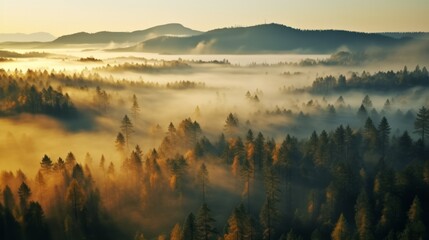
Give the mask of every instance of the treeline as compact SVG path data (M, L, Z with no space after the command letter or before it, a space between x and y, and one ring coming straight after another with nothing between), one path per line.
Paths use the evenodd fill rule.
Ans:
M426 67L421 68L417 65L414 71L408 71L407 66L402 70L396 72L392 71L382 72L382 71L372 74L366 72L364 71L360 76L356 73L352 73L350 77L346 78L344 75L340 75L338 78L333 76L319 77L313 82L311 87L308 90L313 93L322 93L320 94L330 93L336 91L361 90L374 91L401 91L416 87L425 87L429 86L429 74Z
M177 60L173 61L163 61L147 63L129 63L127 62L122 64L112 65L108 64L103 67L94 68L94 70L101 71L116 72L120 72L129 71L139 73L161 73L159 72L165 73L177 71L182 71L191 69L190 65L183 61Z
M21 113L39 113L46 114L58 117L67 117L75 115L77 112L70 98L67 93L63 94L61 89L54 90L48 81L44 81L43 79L34 78L34 73L30 70L25 74L21 74L17 71L12 74L0 69L0 115L11 115Z
M29 239L129 239L155 239L219 239L400 239L426 239L429 221L428 208L424 203L429 201L429 166L426 140L429 135L429 111L423 107L419 111L415 120L416 142L407 131L392 137L390 123L384 117L377 123L368 117L364 125L356 129L341 125L332 131L313 132L309 137L301 140L290 135L278 142L260 132L256 134L250 129L243 137L242 125L236 115L230 113L225 121L224 132L214 142L205 137L199 123L186 118L176 126L170 123L165 137L158 149L149 149L146 154L133 140L136 133L130 118L124 115L114 145L122 157L119 167L102 156L97 164L88 153L81 162L70 152L64 160L53 161L45 155L40 162L41 166L35 178L29 179L20 171L15 174L4 172L0 181L3 192L3 200L1 206L0 230L18 239L23 236Z
M165 86L170 89L190 89L203 88L205 87L205 83L201 82L197 82L182 80L184 81L179 81L168 83Z

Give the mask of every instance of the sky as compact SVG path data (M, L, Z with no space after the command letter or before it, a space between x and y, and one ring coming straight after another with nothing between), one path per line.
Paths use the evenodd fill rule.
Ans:
M217 28L236 26L248 26L273 22L303 29L336 29L367 32L391 32L424 31L429 32L429 0L220 0L214 1L198 0L65 0L0 0L0 33L17 33L48 32L56 36L82 31L93 32L106 30L111 31L133 31L168 23L180 23L193 29L205 31Z

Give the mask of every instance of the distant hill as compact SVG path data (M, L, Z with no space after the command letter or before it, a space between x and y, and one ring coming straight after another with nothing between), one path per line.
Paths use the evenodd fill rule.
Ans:
M331 53L340 50L347 49L353 51L361 51L370 47L392 47L400 44L408 40L403 39L401 40L379 34L354 32L335 30L301 30L274 23L247 27L229 28L217 29L198 35L186 37L182 37L164 36L147 40L130 48L117 49L117 51L134 51L153 52L169 54L186 54L190 53L199 54L222 54L226 53L233 54L266 53L294 52L299 53Z
M189 36L201 34L202 32L190 29L180 24L176 23L170 23L172 24L167 24L153 27L148 29L131 32L112 32L104 31L100 32L92 33L81 32L62 36L58 38L51 43L56 44L101 44L113 42L118 43L127 43L125 42L136 43L141 42L149 39L161 36L169 35L174 36Z
M403 38L407 38L420 39L429 40L429 33L427 32L386 32L384 33L379 33L379 34L390 37L398 39Z
M21 33L0 33L0 42L47 42L52 41L56 38L52 34L43 32L40 32L36 33L27 34Z

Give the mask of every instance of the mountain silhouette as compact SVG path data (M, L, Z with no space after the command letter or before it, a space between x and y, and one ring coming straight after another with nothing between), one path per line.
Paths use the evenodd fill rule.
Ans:
M393 47L402 44L410 39L398 39L386 36L380 34L355 32L338 30L302 30L293 28L283 25L273 23L248 27L224 28L210 31L197 35L185 37L163 36L147 40L134 46L116 50L121 51L134 51L153 52L171 54L224 54L228 53L233 54L266 53L292 52L303 53L329 53L344 49L355 51L360 51L372 47Z
M127 42L134 43L141 42L153 38L166 35L181 36L187 36L200 34L201 32L187 28L180 24L176 23L172 23L149 28L144 30L140 30L131 32L114 32L104 31L93 33L81 32L62 36L58 38L51 43L56 44L100 44L113 42L118 43L123 43Z

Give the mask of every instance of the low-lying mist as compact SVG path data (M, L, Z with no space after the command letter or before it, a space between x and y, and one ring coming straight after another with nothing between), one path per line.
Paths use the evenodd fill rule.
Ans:
M429 102L427 85L423 84L390 91L359 88L342 89L336 87L342 74L347 84L351 84L353 77L363 81L379 71L393 71L399 76L420 71L422 81L429 81L427 71L419 69L429 65L427 59L401 53L421 48L412 46L389 55L376 63L352 64L319 64L324 58L310 66L301 63L306 57L275 56L278 62L264 62L272 56L239 56L235 63L225 56L201 56L202 60L156 55L128 56L123 53L71 50L51 50L62 57L14 58L10 61L0 63L0 161L1 214L17 220L15 226L29 236L30 217L26 213L38 208L35 201L44 212L39 217L44 221L53 239L190 239L187 234L196 234L202 239L235 239L236 234L244 234L242 239L275 239L296 234L306 239L329 238L343 216L350 224L350 236L360 231L355 209L358 196L368 195L377 210L372 220L377 229L372 231L383 239L391 229L398 235L409 225L404 216L392 225L384 224L386 202L393 191L403 207L399 213L405 216L415 196L429 200L424 188L412 188L404 169L421 168L427 150L419 134L413 134L418 115ZM324 91L316 91L314 81L323 81L331 85ZM415 181L423 186L427 180L416 173ZM387 190L379 190L388 182L396 182ZM404 71L404 63L409 66L410 72ZM426 215L422 221L428 222Z

